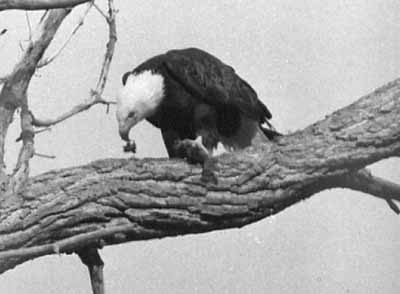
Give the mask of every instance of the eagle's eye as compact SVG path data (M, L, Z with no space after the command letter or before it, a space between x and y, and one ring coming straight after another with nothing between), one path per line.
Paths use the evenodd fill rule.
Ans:
M128 117L131 118L135 117L136 116L136 112L132 111L133 112L129 112Z

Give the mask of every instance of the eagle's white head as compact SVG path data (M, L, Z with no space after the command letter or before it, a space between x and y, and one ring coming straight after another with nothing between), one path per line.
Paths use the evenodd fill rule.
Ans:
M129 75L124 86L120 90L117 97L117 105L116 114L118 122L120 135L123 140L129 141L129 132L132 127L142 120L152 115L156 110L164 96L164 80L161 74L153 73L149 70L138 73Z

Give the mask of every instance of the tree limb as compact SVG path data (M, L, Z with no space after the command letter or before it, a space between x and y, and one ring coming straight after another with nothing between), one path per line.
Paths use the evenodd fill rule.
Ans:
M71 8L77 5L88 2L92 0L0 0L0 11L5 10L15 9L24 10L43 10L61 8Z
M398 185L356 171L379 160L400 155L400 80L396 80L301 131L281 137L275 142L220 156L216 158L218 185L200 182L201 168L179 160L157 159L109 159L96 161L88 165L52 171L30 179L30 183L14 197L0 202L0 273L5 271L29 259L56 252L72 252L84 247L94 247L131 241L202 232L243 226L274 214L320 191L337 187L348 187L390 200L398 201Z
M0 184L5 184L9 180L4 171L5 164L4 161L4 148L5 140L9 126L12 121L15 111L19 107L24 106L22 121L22 127L28 128L26 115L28 110L28 105L26 93L31 79L36 69L37 65L50 43L53 39L58 28L71 10L65 9L58 9L47 13L46 16L40 23L37 30L23 56L12 72L7 78L0 93ZM14 170L14 177L10 184L14 187L8 190L13 191L23 183L28 175L27 163L26 159L32 154L33 146L25 140L25 144L20 154L19 159L24 160L25 164L21 164L21 161L17 166L18 170ZM33 142L33 138L29 140Z

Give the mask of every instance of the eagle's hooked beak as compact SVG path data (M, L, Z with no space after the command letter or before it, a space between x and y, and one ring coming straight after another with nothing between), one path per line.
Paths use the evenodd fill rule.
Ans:
M119 123L119 132L121 139L127 142L129 142L129 133L132 127L136 125L137 124L139 120L137 115L135 114L137 113L133 113L123 120L120 120Z
M119 128L119 134L122 140L123 140L127 142L129 142L129 133L130 129Z

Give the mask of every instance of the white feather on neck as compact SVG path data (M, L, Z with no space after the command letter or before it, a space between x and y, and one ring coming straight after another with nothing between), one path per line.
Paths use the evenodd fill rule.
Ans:
M127 79L125 85L121 89L117 98L117 117L122 120L126 118L133 109L141 119L143 119L154 113L164 96L164 80L161 74L153 73L149 70L147 70L136 74L131 74Z

